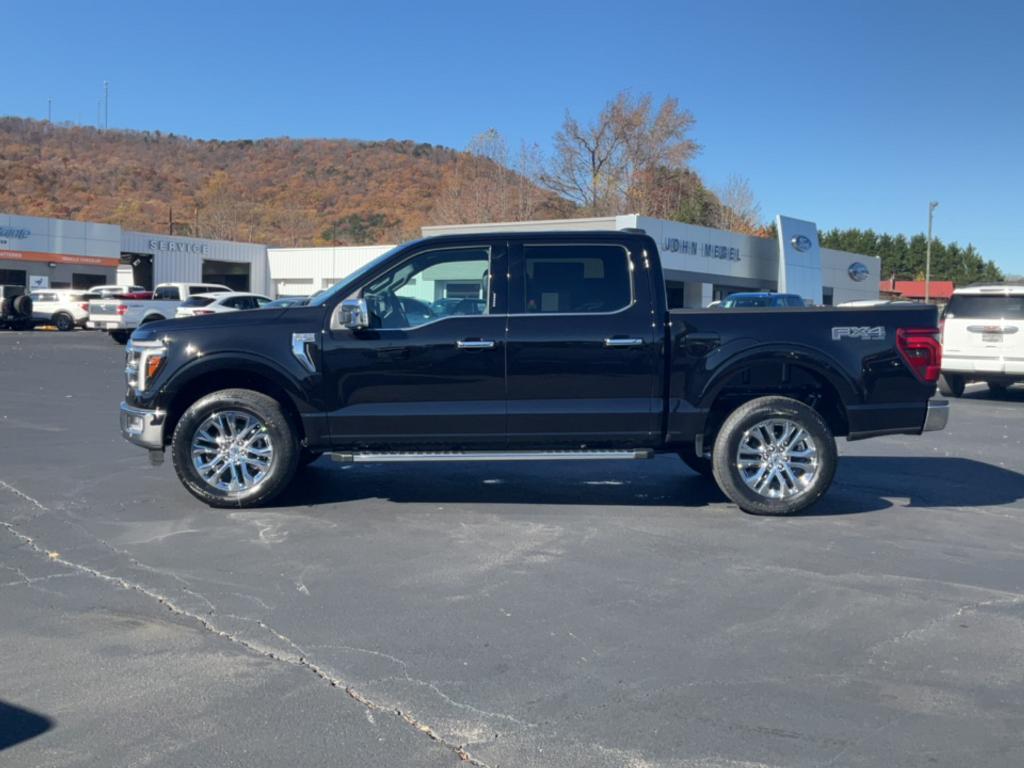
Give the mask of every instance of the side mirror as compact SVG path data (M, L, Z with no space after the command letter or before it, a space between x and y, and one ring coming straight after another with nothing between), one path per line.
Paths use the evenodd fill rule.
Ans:
M369 328L369 313L367 303L365 299L359 298L357 299L346 299L341 302L339 312L339 319L341 327L353 330Z

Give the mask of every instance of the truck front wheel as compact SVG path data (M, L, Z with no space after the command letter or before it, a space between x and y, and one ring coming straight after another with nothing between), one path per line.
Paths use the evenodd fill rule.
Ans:
M815 410L799 401L785 397L771 396L756 399L743 404L727 417L716 438L713 453L713 470L715 479L722 491L745 512L762 515L785 515L800 512L818 501L831 485L837 463L837 452L834 438L828 426Z
M194 403L182 416L175 429L171 446L173 464L180 480L195 497L214 507L250 507L265 503L284 489L294 477L299 462L300 448L296 431L279 403L267 395L247 389L228 389L210 393Z

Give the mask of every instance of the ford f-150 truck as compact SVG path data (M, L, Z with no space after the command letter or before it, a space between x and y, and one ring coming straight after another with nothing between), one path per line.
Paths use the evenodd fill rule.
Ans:
M87 328L106 330L114 341L121 344L126 343L132 331L141 325L174 317L178 306L189 297L199 294L231 290L225 286L217 284L193 283L165 283L156 286L151 295L130 293L91 300L89 304Z
M638 230L442 236L398 246L302 306L150 323L136 330L127 346L127 395L120 412L121 432L159 463L168 447L179 478L191 493L213 507L244 507L263 503L286 487L300 467L324 453L344 462L643 459L659 453L679 454L695 471L711 476L741 509L762 515L799 512L823 496L837 466L836 436L852 439L943 429L949 403L932 399L941 364L936 309L925 305L861 309L809 308L670 310L655 240Z

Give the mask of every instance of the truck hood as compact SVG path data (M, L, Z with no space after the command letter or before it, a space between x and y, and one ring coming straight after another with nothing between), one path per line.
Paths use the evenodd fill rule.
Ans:
M132 335L133 339L142 341L154 339L166 335L187 339L191 333L202 333L209 329L236 328L249 330L275 322L283 313L288 312L289 308L280 309L239 311L165 320L147 323L137 328Z

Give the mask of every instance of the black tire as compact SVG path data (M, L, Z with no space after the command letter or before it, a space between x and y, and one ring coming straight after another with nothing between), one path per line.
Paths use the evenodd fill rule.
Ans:
M32 316L33 304L31 297L25 294L12 298L11 305L13 309L13 314L26 318L31 319Z
M174 431L171 446L172 461L179 479L191 494L212 507L239 508L258 506L268 501L287 487L295 475L298 466L300 451L296 430L277 401L261 393L244 389L228 389L211 393L198 400L183 414ZM254 417L264 424L266 436L273 448L274 453L266 477L256 486L248 490L234 491L217 489L202 478L192 461L192 441L196 432L207 418L217 412L227 410L240 412Z
M941 394L948 397L961 397L964 392L966 384L966 379L963 375L955 374L941 374L939 380L938 387Z
M1009 383L1002 381L987 381L987 386L991 394L998 397L1001 397L1005 395L1010 385Z
M110 336L117 344L125 345L130 337L130 331L118 330L108 332Z
M66 312L57 312L52 318L53 325L55 325L58 331L65 332L74 330L75 326L75 321L72 315Z
M698 457L693 444L688 444L677 452L685 464L692 470L703 477L713 479L712 459L709 451L702 455Z
M743 404L726 418L716 438L712 457L714 477L722 492L745 512L760 515L789 515L803 511L819 500L831 485L837 465L838 456L834 438L828 426L817 411L801 402L790 398L769 395ZM787 420L805 431L816 450L817 469L807 487L788 497L772 498L753 489L746 483L737 462L738 450L746 432L763 421L771 419ZM780 488L784 481L780 476L777 481ZM777 483L772 478L770 484Z

